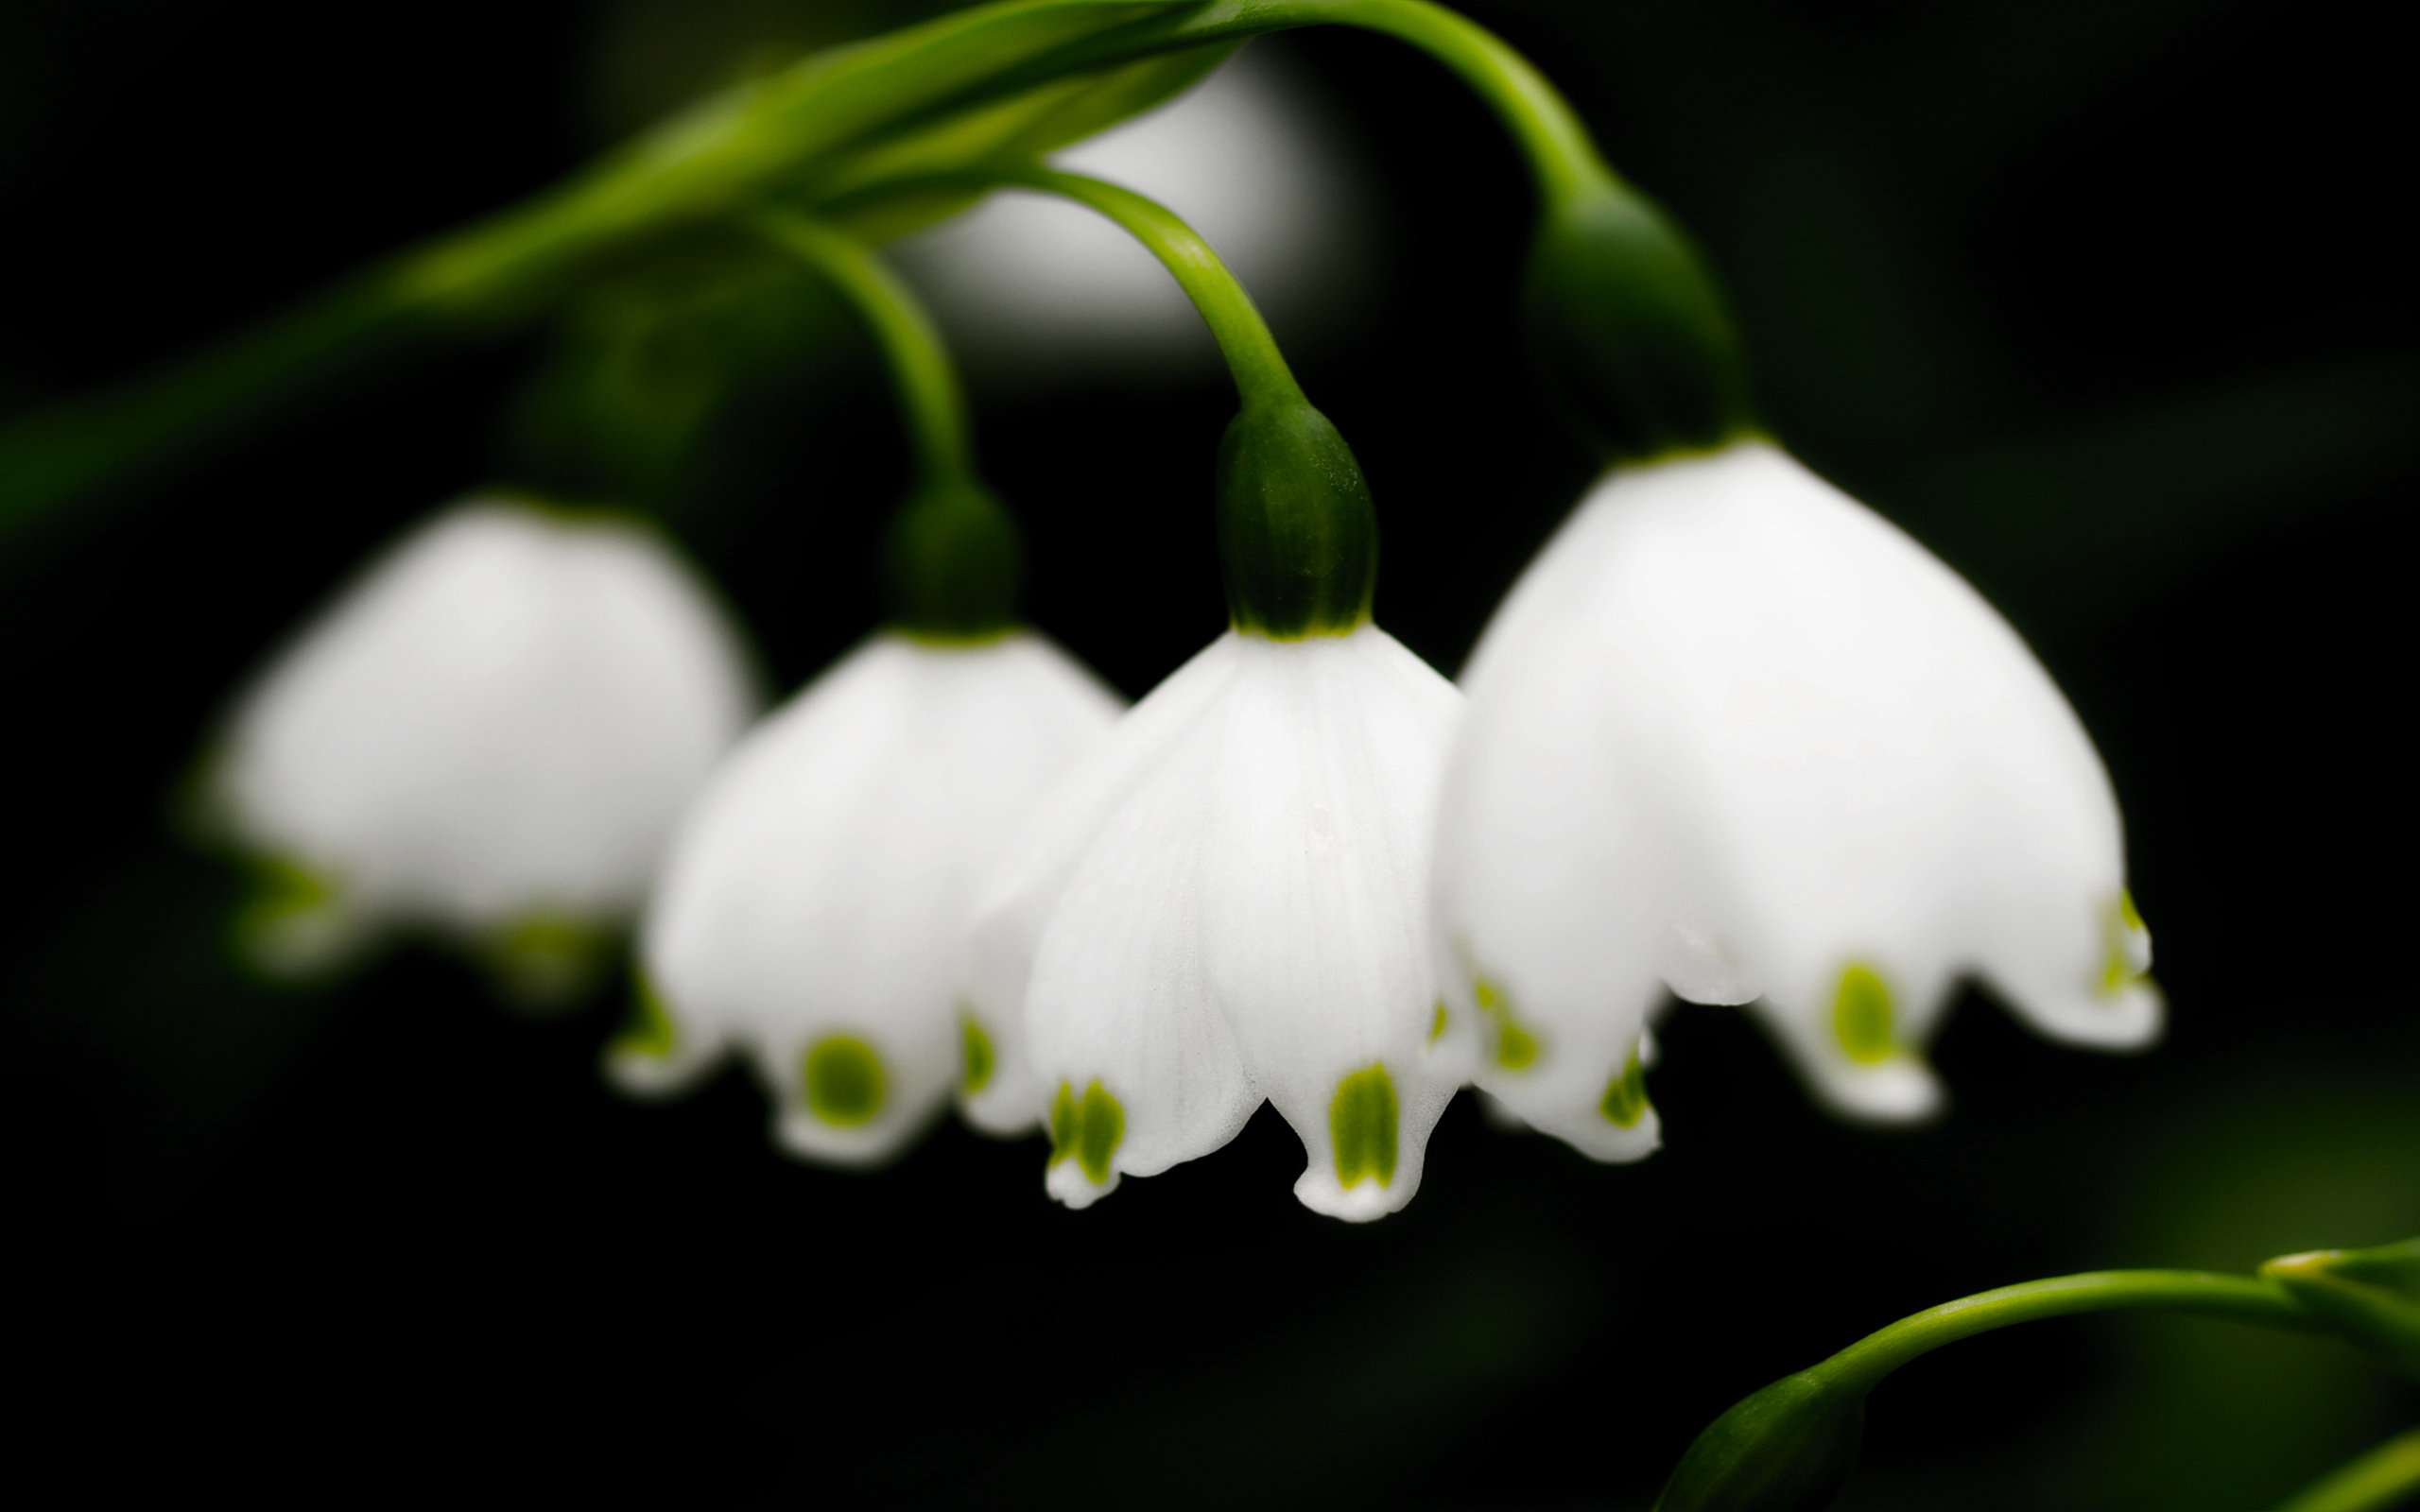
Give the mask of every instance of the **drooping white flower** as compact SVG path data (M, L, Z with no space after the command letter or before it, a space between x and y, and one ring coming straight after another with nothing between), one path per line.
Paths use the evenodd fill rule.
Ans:
M1426 895L1434 802L1461 699L1449 683L1380 629L1364 623L1350 632L1283 640L1230 630L1153 691L1061 791L989 890L973 943L973 1002L996 1016L1020 1004L1054 1143L1046 1185L1068 1206L1086 1207L1129 1175L1149 1176L1227 1143L1266 1098L1303 1140L1308 1163L1294 1191L1309 1208L1351 1220L1375 1218L1409 1202L1420 1178L1427 1135L1457 1085L1426 1060L1437 996Z
M1348 302L1360 235L1355 175L1300 82L1254 44L1175 99L1051 156L1054 166L1119 182L1167 205L1211 243L1283 329ZM1036 363L1214 363L1217 354L1190 303L1153 258L1115 226L1074 205L1042 196L1001 193L968 213L902 242L898 255L961 348L979 360L1011 356L1021 381L1029 381Z
M2126 892L2120 819L2106 773L2073 711L2018 636L1969 585L1911 540L1768 443L1740 440L1714 452L1617 470L1598 486L1521 579L1483 636L1462 680L1472 701L1443 805L1436 870L1439 917L1480 1084L1532 1123L1603 1159L1635 1159L1656 1141L1634 1048L1666 989L1693 1002L1753 1004L1821 1097L1839 1111L1884 1121L1926 1116L1942 1095L1922 1053L1961 976L1976 973L2045 1035L2103 1049L2142 1045L2158 1034L2163 1001L2147 978L2150 940Z
M391 929L429 930L483 954L510 994L540 1001L579 985L604 937L634 916L682 806L754 710L753 679L736 636L708 590L651 528L630 517L566 512L495 494L462 502L398 541L295 638L240 697L200 780L205 823L264 862L286 885L247 915L241 942L265 970L300 975L333 966Z
M964 936L979 880L1053 784L1107 734L1121 702L1054 644L1028 631L976 644L936 644L888 631L869 640L769 717L731 753L683 820L642 930L642 1027L609 1051L608 1073L631 1091L672 1091L728 1047L746 1050L776 1102L776 1138L794 1154L855 1165L878 1161L901 1149L958 1087L985 1109L977 1121L1004 1133L1031 1126L1037 1105L1015 1017L975 1016L959 999Z

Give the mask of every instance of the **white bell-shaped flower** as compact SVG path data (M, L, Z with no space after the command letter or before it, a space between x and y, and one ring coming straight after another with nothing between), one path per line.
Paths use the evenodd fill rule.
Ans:
M755 709L754 680L736 635L706 587L652 529L631 517L555 510L505 495L463 502L398 541L281 653L241 697L200 775L204 823L263 862L281 885L248 911L239 934L248 954L268 971L299 975L332 967L392 928L431 930L481 954L509 994L539 1003L577 988L600 960L603 942L636 914L681 809Z
M1015 1016L975 1016L959 999L963 944L978 884L1046 795L1112 728L1122 702L1056 645L1028 631L982 642L942 644L890 631L873 636L769 717L730 754L683 820L641 932L641 1022L608 1051L607 1071L627 1091L674 1091L727 1047L747 1051L776 1103L775 1137L793 1154L842 1163L873 1163L902 1149L958 1087L985 1110L977 1121L1002 1133L1032 1126L1038 1105Z
M1426 898L1433 808L1461 699L1449 683L1384 632L1365 623L1348 632L1282 640L1230 630L1147 696L1053 800L990 890L974 936L972 996L980 1012L1004 1017L1020 1004L1053 1138L1047 1189L1073 1208L1090 1205L1127 1175L1148 1176L1226 1144L1265 1099L1274 1103L1305 1144L1308 1164L1294 1191L1311 1209L1353 1220L1398 1210L1417 1190L1427 1136L1458 1083L1429 1066L1426 1051L1438 1000Z
M1601 1159L1635 1159L1655 1145L1655 1120L1640 1082L1643 1027L1667 990L1694 1002L1753 1004L1822 1099L1849 1116L1902 1121L1930 1114L1942 1093L1921 1054L1962 975L1977 974L2045 1035L2102 1049L2141 1046L2159 1033L2163 1000L2147 978L2150 939L2126 892L2120 820L2108 778L2077 716L2017 634L1970 586L1910 538L1765 441L1743 442L1614 472L1590 494L1521 579L1482 637L1462 680L1472 701L1443 804L1435 882L1459 1012L1452 1040L1475 1054L1477 1080L1523 1117Z

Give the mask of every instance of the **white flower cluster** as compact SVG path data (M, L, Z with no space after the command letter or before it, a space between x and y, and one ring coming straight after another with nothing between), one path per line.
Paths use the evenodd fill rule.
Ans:
M464 506L398 547L251 693L210 771L228 827L317 885L255 939L269 961L303 966L390 924L419 924L491 943L551 919L599 931L626 920L653 878L639 941L640 1017L607 1054L611 1077L638 1094L677 1090L728 1051L746 1054L774 1098L779 1143L809 1159L864 1165L901 1151L950 1098L991 1133L1049 1132L1048 1190L1073 1207L1226 1143L1268 1100L1306 1147L1297 1195L1316 1211L1357 1221L1398 1210L1417 1190L1427 1135L1457 1088L1474 1081L1525 1121L1601 1160L1636 1160L1660 1139L1644 1084L1653 1017L1670 999L1751 1005L1826 1104L1850 1117L1911 1120L1942 1101L1923 1051L1960 979L1979 976L2046 1035L2100 1048L2146 1044L2161 1026L2146 933L2125 889L2119 817L2104 770L2069 706L2010 627L1941 561L1767 442L1748 441L1610 472L1516 585L1454 687L1374 625L1288 641L1229 631L1129 711L1057 646L1026 630L970 644L877 634L729 748L750 701L736 645L695 584L647 534L492 500Z

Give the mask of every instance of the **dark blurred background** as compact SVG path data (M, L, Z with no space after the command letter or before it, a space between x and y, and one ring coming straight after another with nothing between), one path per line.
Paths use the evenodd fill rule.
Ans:
M2108 1264L2248 1267L2268 1254L2420 1231L2420 1022L2395 943L2411 936L2408 589L2420 450L2420 324L2400 195L2413 146L2406 66L2365 6L2273 0L1539 0L1467 7L1547 67L1619 163L1694 230L1734 293L1769 419L1801 455L1931 543L2010 612L2069 692L2114 771L2174 1027L2154 1053L2112 1058L2045 1045L1970 992L1936 1049L1955 1106L1935 1127L1883 1133L1828 1123L1736 1010L1682 1009L1651 1083L1669 1145L1644 1165L1607 1168L1453 1107L1406 1213L1348 1228L1294 1203L1300 1147L1269 1110L1229 1149L1070 1214L1043 1196L1041 1143L992 1143L948 1122L888 1173L841 1176L771 1154L759 1093L736 1070L668 1108L624 1104L596 1075L619 988L558 1020L512 1017L454 959L412 948L319 993L254 984L225 954L236 874L177 838L171 799L227 692L370 549L469 486L556 466L526 393L550 338L510 334L388 368L216 455L0 547L7 869L0 984L10 1177L12 1468L105 1493L223 1487L264 1498L502 1491L703 1504L1646 1506L1681 1448L1729 1401L1907 1312L1992 1284ZM248 325L375 256L527 194L694 87L933 9L873 4L270 6L14 0L0 9L0 408L91 390ZM1301 353L1305 382L1365 460L1387 528L1381 621L1447 672L1588 474L1529 386L1510 319L1528 193L1498 129L1429 62L1373 37L1320 33L1284 44L1357 135L1381 216L1366 321ZM2420 1398L2338 1346L2197 1321L2104 1318L2032 1326L1929 1357L1881 1388L1850 1507L2256 1508L2420 1417ZM981 395L985 465L1030 525L1036 621L1135 696L1221 627L1208 511L1211 452L1232 401L1216 370ZM906 466L876 369L845 335L833 357L700 379L701 437L630 473L727 592L784 690L845 648L880 611L865 564Z

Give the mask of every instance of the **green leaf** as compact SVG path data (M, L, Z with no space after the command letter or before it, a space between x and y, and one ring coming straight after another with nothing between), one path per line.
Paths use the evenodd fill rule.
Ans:
M735 87L681 113L544 195L408 255L395 266L394 284L401 299L471 320L501 319L547 298L566 272L620 239L680 222L717 217L846 157L950 122L1088 66L1071 48L1139 21L1174 20L1194 7L1181 0L1024 0L960 12L864 43L817 54L769 78Z
M859 150L817 163L802 175L798 197L811 210L867 242L885 242L945 217L980 197L973 192L936 189L915 181L992 163L1027 163L1154 107L1198 81L1230 54L1231 46L1198 47L1049 82L1011 97L957 112Z

